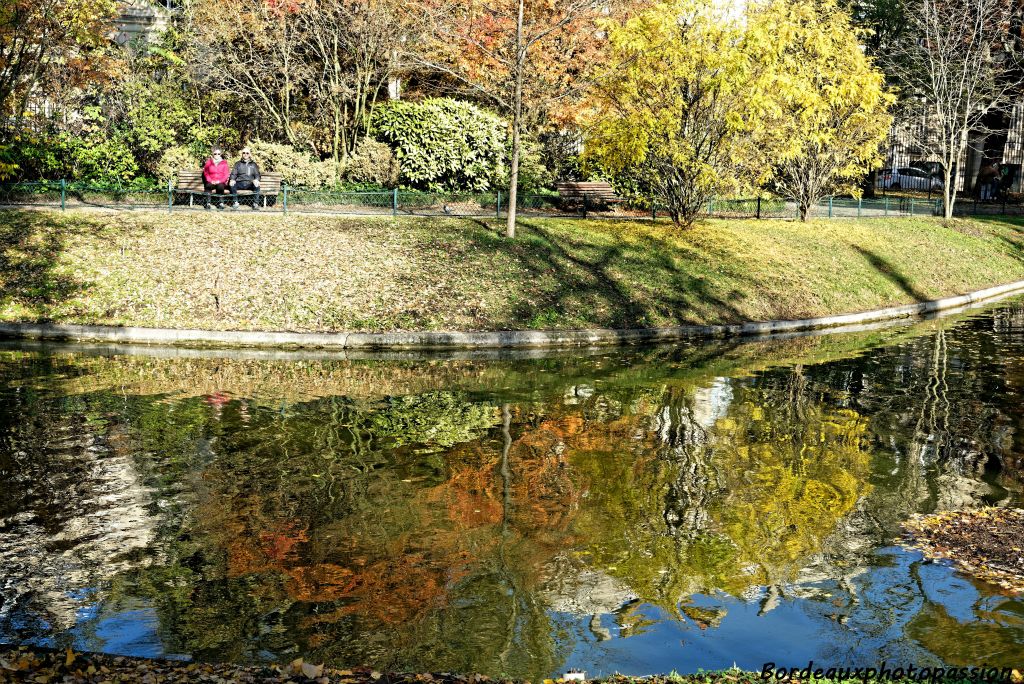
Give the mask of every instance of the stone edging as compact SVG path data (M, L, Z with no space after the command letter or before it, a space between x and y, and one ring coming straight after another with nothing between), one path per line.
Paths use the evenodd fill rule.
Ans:
M1024 292L1024 280L962 295L864 312L812 318L722 325L688 325L658 328L548 331L449 332L317 333L189 330L134 327L17 323L0 323L0 337L12 338L200 346L313 348L349 350L550 348L664 342L690 338L715 338L765 335L840 327L893 319L916 317Z

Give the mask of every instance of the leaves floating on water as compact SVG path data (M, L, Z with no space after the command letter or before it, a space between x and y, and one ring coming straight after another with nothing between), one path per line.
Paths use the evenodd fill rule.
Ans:
M905 544L921 550L930 558L951 560L963 571L978 578L998 585L1011 592L1024 593L1024 509L986 508L973 511L942 512L929 515L917 515L904 524Z

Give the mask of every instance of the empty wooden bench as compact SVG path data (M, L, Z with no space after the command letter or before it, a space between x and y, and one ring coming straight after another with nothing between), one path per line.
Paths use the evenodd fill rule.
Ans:
M579 207L581 206L595 208L623 202L624 198L618 196L610 184L606 182L562 182L557 184L557 189L561 201L564 206Z
M188 205L204 204L206 191L201 170L178 170L178 179L175 192L181 195L188 194ZM260 186L261 203L263 207L274 204L276 197L281 191L282 177L281 173L261 173ZM238 190L236 194L239 199L255 193L251 190ZM214 196L215 201L220 201L221 195ZM230 201L231 194L229 186L228 201Z

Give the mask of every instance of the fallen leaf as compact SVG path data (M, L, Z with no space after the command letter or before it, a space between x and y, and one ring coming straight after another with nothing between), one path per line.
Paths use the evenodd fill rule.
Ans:
M314 666L312 663L303 663L301 666L301 671L304 676L311 679L315 679L322 676L324 667L322 664Z

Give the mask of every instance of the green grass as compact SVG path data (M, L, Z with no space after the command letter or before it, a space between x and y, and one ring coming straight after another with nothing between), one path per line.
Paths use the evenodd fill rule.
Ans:
M498 222L462 219L372 218L142 212L127 214L31 211L0 212L0 320L251 330L488 330L530 328L629 327L794 318L857 311L956 294L1024 278L1024 231L1021 220L959 220L947 226L930 218L793 221L706 221L684 232L669 224L527 219L513 242L502 237Z

